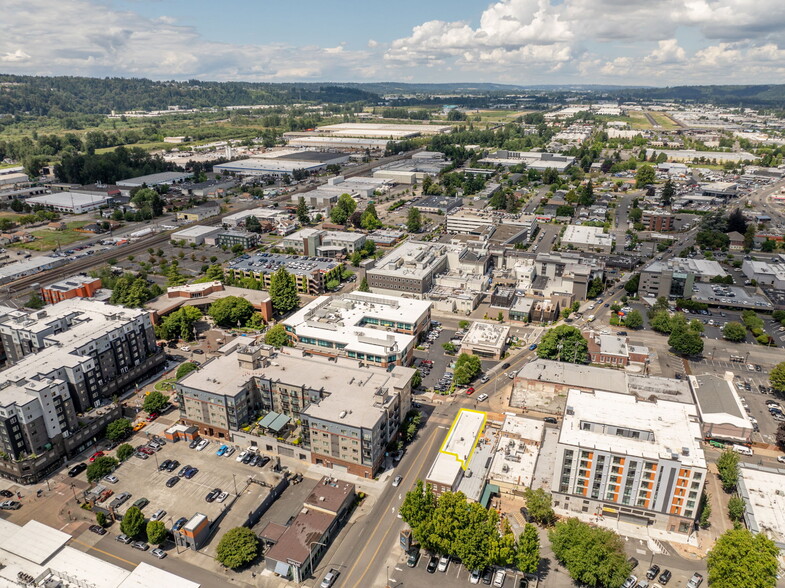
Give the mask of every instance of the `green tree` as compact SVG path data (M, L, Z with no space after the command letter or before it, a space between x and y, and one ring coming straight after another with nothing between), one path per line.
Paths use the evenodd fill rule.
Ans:
M216 554L216 559L223 565L231 569L236 569L252 562L258 556L259 550L259 540L253 531L246 527L235 527L222 536L217 547Z
M624 551L624 541L613 531L589 525L574 518L558 523L549 533L552 549L557 560L562 563L575 581L592 587L621 586L631 570Z
M644 164L637 170L636 175L636 188L642 188L646 186L655 182L656 178L656 174L654 168L648 164Z
M298 197L298 204L296 210L296 215L298 220L302 225L306 225L310 223L310 217L308 211L308 207L303 196Z
M524 528L517 541L516 550L515 566L523 573L533 573L537 572L540 561L540 545L538 532L535 526L527 523Z
M524 491L524 498L526 502L526 507L530 518L541 525L546 526L550 526L556 519L552 506L552 498L550 494L541 488L534 490L527 488Z
M673 330L668 340L669 346L674 349L677 353L688 356L696 356L702 353L704 346L703 340L699 334L687 329Z
M134 447L131 444L125 443L120 445L117 449L117 458L121 461L125 461L133 455L135 451Z
M372 231L383 226L383 223L379 220L377 212L373 203L369 203L365 210L363 212L361 218L361 228L367 231Z
M756 234L756 226L752 223L748 225L746 230L744 234L744 250L750 251L753 247Z
M537 350L538 357L548 359L555 359L566 362L575 363L587 363L589 358L587 341L583 337L580 330L575 327L568 325L561 325L548 330L542 338Z
M745 510L746 509L744 499L737 495L733 495L728 502L728 514L731 521L737 522L741 522L744 516Z
M86 473L87 479L90 483L98 480L112 472L116 468L119 463L117 459L107 456L103 456L95 459L93 463L89 464Z
M699 505L699 516L698 518L700 528L708 528L711 522L709 522L712 510L711 505L710 498L705 489L702 493L701 498Z
M442 347L445 352L449 354L453 354L455 353L457 349L455 345L451 342L447 342L442 344Z
M208 310L208 315L213 318L218 325L225 328L238 327L246 323L255 312L253 305L247 299L237 296L227 296L216 301L211 304Z
M104 527L106 527L108 522L107 518L105 513L98 511L100 512L96 512L96 522L99 526Z
M192 362L183 362L178 368L175 375L176 379L180 379L184 377L190 373L197 370L198 366Z
M423 218L421 212L416 207L411 207L408 212L406 225L409 232L414 233L418 233L422 230Z
M726 531L717 541L707 557L708 573L708 584L713 588L773 588L777 585L778 557L779 551L774 542L763 533L753 534L747 529L740 528Z
M139 536L143 529L145 524L145 518L142 512L139 508L132 506L126 512L121 521L120 527L121 532L132 538Z
M114 442L122 440L128 437L132 432L132 424L127 418L121 418L112 422L107 425L106 434L107 439Z
M724 339L734 342L743 342L746 338L746 328L738 322L733 321L725 324L722 330L722 335Z
M730 492L734 490L736 486L739 472L738 467L738 463L739 459L737 454L731 450L724 450L717 461L718 474L722 484L723 488L726 492Z
M785 393L785 362L781 362L771 369L769 376L770 384L773 389L780 394Z
M24 306L33 310L38 310L44 307L45 303L38 292L34 292L28 299Z
M467 384L473 380L481 371L481 362L478 356L461 353L456 361L453 373L454 375L454 383L459 386Z
M358 286L358 291L363 292L370 292L370 289L367 278L365 275Z
M247 328L259 330L263 328L266 323L263 316L260 312L254 312L249 318L246 322L245 325Z
M587 298L592 299L597 297L603 292L604 288L604 284L601 278L597 277L590 281L587 290Z
M777 241L767 238L761 245L761 252L774 252L777 247Z
M662 194L662 204L665 206L670 206L672 200L675 193L675 188L672 181L669 178L665 183L663 187Z
M641 208L635 207L630 210L629 212L628 219L636 223L641 221L643 212Z
M328 291L334 291L338 289L340 285L340 281L336 279L332 279L325 283L325 289Z
M465 329L469 327L471 323L470 321L466 320L460 320L458 324L460 330L461 329Z
M640 312L636 310L633 310L625 315L624 320L624 324L627 328L632 329L638 329L643 326L643 318Z
M689 330L696 333L703 333L705 329L704 324L698 319L694 319L689 322Z
M649 326L655 331L662 333L670 333L671 329L671 320L670 314L666 311L659 311L650 317Z
M277 314L285 314L300 307L300 300L297 291L295 277L291 274L282 266L271 276L270 283L269 294L271 298L273 308Z
M635 295L638 291L640 279L640 274L634 274L624 285L625 291L630 295Z
M411 527L414 537L418 542L422 543L427 540L420 534L424 524L432 518L436 507L436 498L430 485L426 485L423 481L418 479L415 486L411 491L407 492L399 511L402 519Z
M276 324L265 333L265 343L276 348L281 348L287 346L289 341L288 335L283 324Z
M165 317L156 328L156 334L163 339L175 339L180 338L189 341L195 340L195 332L194 324L202 318L202 313L198 308L191 306L184 306Z
M357 205L356 201L348 194L342 194L339 198L336 204L330 211L330 217L333 223L344 225L346 224L349 218L356 209Z
M148 542L154 545L161 545L166 541L167 531L166 527L163 521L149 521L146 526L146 534Z
M262 233L262 226L260 222L256 216L251 215L246 218L244 222L246 230L250 232L257 233Z
M149 413L158 412L162 411L169 403L169 397L156 390L154 390L146 395L142 405L143 410Z
M416 389L421 385L422 381L422 374L420 370L415 368L415 372L413 376L411 381L411 385L412 389Z

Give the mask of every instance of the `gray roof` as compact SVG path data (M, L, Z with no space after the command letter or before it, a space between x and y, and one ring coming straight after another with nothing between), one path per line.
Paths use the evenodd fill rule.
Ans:
M719 377L711 375L692 376L698 385L693 387L693 392L701 414L717 414L722 413L741 418L744 416L735 397L727 381Z

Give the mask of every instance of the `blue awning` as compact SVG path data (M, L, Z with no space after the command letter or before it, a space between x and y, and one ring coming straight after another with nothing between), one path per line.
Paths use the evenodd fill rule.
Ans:
M489 504L491 496L494 494L499 494L500 490L499 486L494 484L488 483L485 487L480 500L480 504L484 507L487 508Z
M275 573L285 578L289 578L290 572L290 565L284 562L278 561L275 567Z

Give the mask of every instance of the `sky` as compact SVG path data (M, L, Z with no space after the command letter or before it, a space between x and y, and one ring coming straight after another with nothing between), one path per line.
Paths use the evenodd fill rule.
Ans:
M709 84L785 83L785 0L397 0L386 2L375 0L95 0L3 0L0 21L0 73L136 77L167 80L358 82L385 81L412 82L489 82L524 85L545 84L606 84L655 86Z

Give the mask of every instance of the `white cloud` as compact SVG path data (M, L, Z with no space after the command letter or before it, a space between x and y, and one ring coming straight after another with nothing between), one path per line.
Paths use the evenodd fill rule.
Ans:
M30 60L30 55L29 55L20 49L15 50L17 51L7 53L1 56L0 57L0 61L5 62L21 62Z
M676 39L669 39L659 41L658 47L644 58L645 63L664 65L664 64L683 63L686 59L686 53L684 49L680 47Z
M367 46L370 48L375 48L379 46L379 42L373 39L369 39L367 43Z

